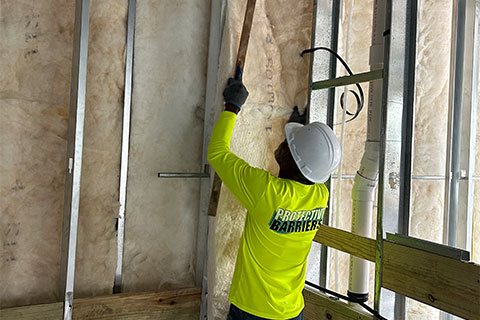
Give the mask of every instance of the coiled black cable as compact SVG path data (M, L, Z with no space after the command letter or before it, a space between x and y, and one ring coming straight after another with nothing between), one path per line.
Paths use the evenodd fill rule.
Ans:
M352 297L346 296L331 290L327 289L315 284L308 281L305 281L306 285L307 285L325 293L336 297L340 299L355 303L357 303L369 312L376 318L374 319L383 320L387 320L387 319L380 315L380 314L365 303L358 300Z
M359 83L355 83L358 90L358 94L355 90L347 90L355 96L357 103L357 109L355 113L352 113L346 109L346 113L350 116L353 116L345 122L349 122L355 119L359 114L363 108L364 104L364 94L362 89ZM353 75L353 73L346 62L342 58L341 56L331 49L326 47L316 47L314 48L307 49L301 52L301 56L308 53L312 53L318 50L324 50L329 52L337 58L342 64L350 75ZM342 93L340 99L340 104L342 109L347 108L344 104L344 93Z

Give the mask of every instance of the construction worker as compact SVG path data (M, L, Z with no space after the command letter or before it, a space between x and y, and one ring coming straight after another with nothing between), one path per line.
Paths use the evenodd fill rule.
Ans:
M230 151L230 142L236 119L249 93L241 81L230 78L224 91L225 107L213 130L208 150L208 160L226 186L247 210L246 218L237 258L229 296L230 308L227 320L268 319L303 319L304 302L302 292L305 282L306 262L312 241L320 225L328 199L329 193L324 183L339 163L341 153L338 141L334 133L327 125L317 122L306 125L293 122L287 123L285 127L286 138L275 151L275 158L280 168L279 177L275 177L271 173L251 166Z

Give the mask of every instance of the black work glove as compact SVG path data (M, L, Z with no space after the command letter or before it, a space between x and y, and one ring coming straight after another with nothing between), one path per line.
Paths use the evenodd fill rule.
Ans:
M226 86L223 92L224 99L226 104L230 104L240 109L245 102L249 94L242 82L242 80L238 80L231 78L229 78Z
M297 106L296 105L293 109L293 111L288 121L289 122L295 122L306 125L307 120L307 114L306 109L303 114L300 114Z

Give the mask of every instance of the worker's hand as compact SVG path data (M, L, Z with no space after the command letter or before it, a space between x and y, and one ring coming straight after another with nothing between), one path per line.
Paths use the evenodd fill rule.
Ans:
M223 92L224 99L226 104L230 104L240 109L245 102L249 94L247 90L240 79L229 78L226 86Z

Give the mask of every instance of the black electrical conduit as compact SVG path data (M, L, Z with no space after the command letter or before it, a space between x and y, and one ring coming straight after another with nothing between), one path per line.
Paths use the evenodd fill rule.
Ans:
M356 299L356 298L343 295L334 291L327 289L315 284L305 280L305 284L318 290L325 293L336 297L340 299L355 303L357 303L369 312L376 318L374 319L383 320L388 320L380 315L379 313L363 302Z
M356 82L356 86L359 92L352 90L347 90L355 96L357 103L357 109L355 113L351 113L350 111L346 110L346 114L353 117L345 122L349 122L355 119L359 114L363 108L364 104L364 94L362 89L360 85ZM329 52L337 58L342 64L350 75L353 75L353 73L346 62L343 60L341 56L331 49L326 47L314 47L316 48L307 49L301 52L301 56L308 53L312 53L318 50L324 50ZM343 109L347 107L344 104L344 93L342 93L340 99L340 104Z

